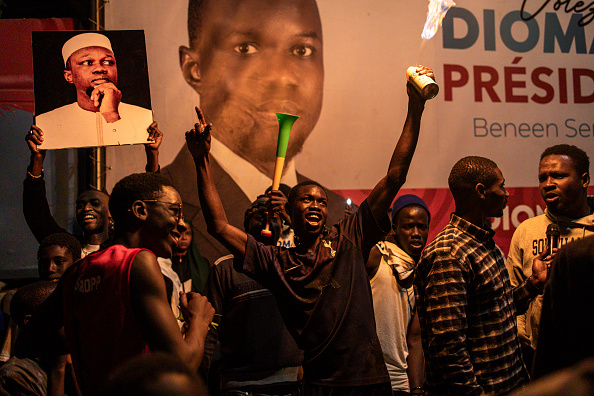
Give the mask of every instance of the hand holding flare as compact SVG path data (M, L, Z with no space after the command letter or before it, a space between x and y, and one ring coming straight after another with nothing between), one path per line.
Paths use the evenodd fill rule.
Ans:
M287 150L290 133L290 131L294 123L299 117L294 115L279 113L275 113L279 122L279 132L277 144L276 159L272 186L272 190L278 190L279 188ZM270 222L273 214L269 212L268 215L266 227L261 232L262 235L269 237L273 234L270 230Z

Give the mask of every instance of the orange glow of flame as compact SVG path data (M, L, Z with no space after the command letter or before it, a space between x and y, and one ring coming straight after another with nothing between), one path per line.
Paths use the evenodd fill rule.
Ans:
M430 0L430 3L428 7L427 19L421 36L424 39L431 39L436 33L442 21L450 7L455 6L454 1L450 0Z

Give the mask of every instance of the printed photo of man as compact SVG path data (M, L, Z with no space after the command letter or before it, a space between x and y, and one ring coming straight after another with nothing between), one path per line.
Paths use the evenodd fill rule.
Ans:
M88 32L75 35L66 40L60 48L63 62L63 77L67 83L72 85L76 92L76 101L36 115L36 123L44 132L43 149L52 149L72 147L85 147L145 143L148 135L147 128L153 122L149 96L149 108L142 107L124 102L122 92L118 87L118 70L117 63L110 39L105 34ZM48 78L48 74L40 72L43 56L34 45L36 110L39 103L51 101L52 93L37 87L39 80ZM146 76L148 86L148 73ZM146 66L146 54L144 60Z

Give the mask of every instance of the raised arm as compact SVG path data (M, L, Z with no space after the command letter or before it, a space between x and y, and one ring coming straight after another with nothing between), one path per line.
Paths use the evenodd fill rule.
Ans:
M32 125L30 130L25 139L31 154L23 191L23 213L29 228L38 242L40 242L46 237L54 233L65 232L69 232L58 225L51 213L47 199L45 186L45 182L43 178L43 163L46 152L39 147L43 142L43 131L35 125Z
M151 351L161 350L179 356L193 371L197 370L202 359L206 335L215 311L206 298L197 293L180 294L180 307L184 317L187 330L183 338L166 296L164 280L155 256L151 252L143 251L137 254L131 267L130 274L130 293L132 307Z
M145 168L146 172L150 172L155 173L159 172L159 148L162 142L163 134L158 128L158 124L155 120L149 127L148 130L149 134L148 138L149 142L145 144L145 151L147 159L147 163Z
M211 140L210 131L213 124L207 124L203 115L200 109L196 106L196 112L198 116L199 122L195 124L195 128L186 133L186 140L188 148L194 159L197 173L197 178L199 197L202 210L207 226L208 232L220 242L234 255L236 259L240 259L244 257L247 240L247 236L245 232L236 228L229 224L222 204L212 178L209 153Z
M409 97L407 117L401 134L395 149L392 155L387 174L374 188L366 200L377 220L386 214L392 202L402 185L404 184L417 143L420 129L421 117L424 109L425 101L413 87L408 82L407 87L407 92ZM418 70L419 74L425 74L434 79L432 70L423 66L419 66Z

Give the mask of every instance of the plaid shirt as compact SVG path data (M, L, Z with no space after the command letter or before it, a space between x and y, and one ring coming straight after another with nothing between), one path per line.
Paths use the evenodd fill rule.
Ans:
M417 269L415 288L426 363L426 388L431 395L497 395L506 393L528 380L528 374L522 359L515 321L516 307L526 308L529 301L537 292L533 285L525 283L512 290L503 255L492 239L495 231L482 229L453 214L450 222L426 248Z

